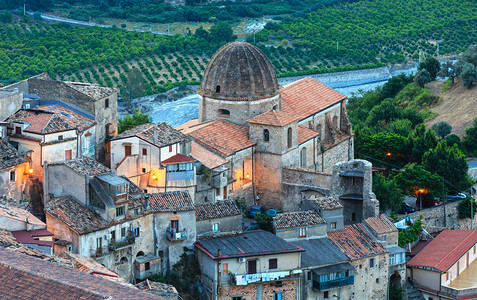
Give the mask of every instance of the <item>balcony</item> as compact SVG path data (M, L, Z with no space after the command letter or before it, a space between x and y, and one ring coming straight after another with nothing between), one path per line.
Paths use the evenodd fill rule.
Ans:
M169 241L181 241L186 239L185 232L177 230L177 229L168 227L166 231L166 236Z
M250 274L235 274L230 280L237 285L246 285L250 283L261 282L267 282L280 280L280 279L293 276L302 272L303 271L299 269L297 270L285 271L269 272Z
M114 251L116 251L132 245L135 241L135 237L133 236L129 236L119 241L111 240L108 246L109 250Z
M318 280L313 280L313 289L320 291L334 288L341 287L354 284L354 276L349 276L343 278L322 282L316 281Z
M108 248L106 247L101 247L91 251L91 257L96 258L98 258L106 255L109 254Z

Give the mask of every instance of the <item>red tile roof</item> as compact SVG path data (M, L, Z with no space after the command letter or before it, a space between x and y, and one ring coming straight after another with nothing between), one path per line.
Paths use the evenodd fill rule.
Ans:
M46 227L46 224L40 220L28 211L23 209L10 206L0 205L0 216L27 223L37 226L41 226Z
M189 194L186 190L185 192L166 192L164 193L148 194L144 196L149 197L149 201L150 209L155 212L160 212L183 211L189 211L194 210L194 204Z
M270 110L266 112L254 117L247 121L248 123L265 125L276 126L280 127L285 126L302 118L298 116L294 115L281 111L274 110Z
M211 122L207 125L189 133L190 136L196 140L199 144L224 157L227 157L239 151L255 145L255 143L249 140L249 128L245 126L241 126L222 119Z
M387 217L384 215L379 215L381 216L368 218L363 222L377 235L394 232L398 231L396 227L392 221Z
M299 115L303 119L339 102L343 101L346 97L346 96L318 81L312 78L308 77L283 86L281 95L282 99L282 111L292 114Z
M206 167L210 169L213 169L221 166L227 163L228 161L224 159L203 147L194 141L192 141L191 144L191 156L195 158L199 161Z
M40 106L39 109L52 112L69 124L73 127L76 127L81 133L96 124L96 122L77 113L71 110L60 105L48 105L46 106Z
M163 164L168 164L183 163L197 161L193 158L179 153L161 162Z
M345 226L345 229L328 233L328 237L332 240L334 244L340 248L351 260L364 258L387 252L387 250L372 237L364 227L363 224L354 224Z
M301 144L319 135L317 132L307 128L300 125L298 127L298 136L299 144Z
M430 269L441 272L446 272L453 265L472 247L477 244L477 230L444 230L433 240L407 263L408 266L412 266Z
M41 236L42 232L38 233L41 235L36 235L34 230L32 231L20 230L18 231L13 231L11 232L17 241L23 244L35 244L41 246L47 246L52 247L54 242L50 241L36 240L32 237L47 236L46 234ZM46 230L43 230L49 233L49 237L54 235Z
M241 211L238 208L234 200L226 200L222 201L218 201L214 203L206 203L196 204L196 220L199 221L227 217L241 215Z
M74 130L76 126L72 125L61 118L57 115L55 113L41 110L20 110L6 120L9 122L21 122L30 124L24 130L28 132L43 134L58 132L68 130Z
M113 139L113 141L125 138L133 137L137 137L158 147L163 147L186 141L188 140L187 136L178 130L175 129L165 122L159 123L148 123L139 125L131 129L125 131L121 133Z

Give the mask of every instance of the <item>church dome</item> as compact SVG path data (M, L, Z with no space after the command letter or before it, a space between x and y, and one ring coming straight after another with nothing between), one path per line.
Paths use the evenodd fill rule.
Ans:
M276 95L279 91L279 87L275 71L272 64L263 52L256 47L246 42L234 42L226 45L219 49L211 59L205 71L199 93L205 96L227 100L248 100L265 98Z

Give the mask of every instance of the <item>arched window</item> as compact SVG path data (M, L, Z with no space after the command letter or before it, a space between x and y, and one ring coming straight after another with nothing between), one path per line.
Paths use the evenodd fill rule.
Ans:
M335 116L333 118L333 129L337 130L337 131L339 130L338 125L338 118L339 117Z
M292 127L288 128L287 139L287 147L290 148L292 147L292 128L290 128Z
M143 251L139 251L136 255L136 257L140 257L144 256L144 252Z
M307 165L306 150L306 148L302 148L300 152L300 165L301 167L305 167L306 169Z
M120 261L120 264L123 264L128 263L128 259L126 257L122 257Z
M220 85L217 85L216 88L216 93L220 93Z
M322 129L322 125L320 124L319 123L316 127L316 131L319 135L318 137L320 141L321 139Z
M225 109L219 109L218 112L218 116L223 117L230 117L230 111Z
M270 138L269 134L270 136L270 134L268 129L264 129L263 132L263 140L268 142Z

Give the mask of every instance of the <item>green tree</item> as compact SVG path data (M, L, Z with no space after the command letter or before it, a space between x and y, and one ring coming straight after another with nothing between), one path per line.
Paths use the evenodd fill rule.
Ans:
M257 222L261 229L271 232L273 232L273 225L272 221L273 221L272 217L271 217L266 214L260 213L255 216L256 223Z
M468 174L468 166L465 154L459 149L457 145L453 145L452 147L447 146L446 140L441 140L435 148L428 151L423 155L422 162L422 166L427 170L444 178L448 182L459 189L463 190L469 187L472 182Z
M477 156L477 118L475 118L473 124L465 130L465 134L463 140L463 144L467 152L471 155Z
M380 164L379 160L386 162L385 167L390 168L392 167L389 165L396 165L400 166L405 164L406 158L406 138L397 134L389 132L382 132L372 135L365 134L360 136L356 143L356 150L358 153L358 157L361 153L365 155L363 158L367 159L368 156L376 160L372 163Z
M445 138L449 146L454 146L452 145L457 144L460 149L461 147L461 142L460 137L454 134L450 134Z
M411 162L415 162L420 164L422 161L422 157L428 150L436 147L437 143L437 139L433 130L426 130L425 124L419 124L414 130L411 134L408 139L408 145L407 143L408 152L411 155L410 160Z
M466 62L462 64L462 70L460 74L460 77L464 86L469 89L473 86L474 81L477 81L477 68L475 65Z
M401 119L393 121L386 127L386 131L394 133L400 135L404 137L408 137L409 135L413 130L413 123L408 119Z
M456 64L450 61L445 62L447 63L442 64L441 69L438 74L438 76L443 77L443 78L446 77L450 78L452 82L453 85L455 78L456 76L457 78L460 74L460 71Z
M414 163L406 165L403 171L394 177L395 182L399 187L402 190L408 195L412 196L416 196L421 193L436 196L440 195L442 190L442 180L440 176L432 173L425 169L420 165Z
M431 127L440 138L443 139L448 135L450 134L452 130L452 126L445 121L440 121L440 122L433 124L432 127Z
M472 212L471 214L471 210L473 210L474 217L477 212L477 204L473 198L471 197L466 197L466 199L465 199L459 203L458 208L459 217L460 219L471 218ZM471 202L472 204L473 207L471 207Z
M389 98L383 101L378 105L372 108L367 119L366 120L366 124L370 127L386 127L389 122L398 119L402 118L402 108L397 105L393 99Z
M402 190L398 186L392 179L387 179L381 174L378 173L373 176L373 185L372 187L377 199L379 200L380 206L380 211L398 211L404 199L404 195Z
M121 96L126 102L130 104L131 100L142 96L144 91L146 87L146 84L142 75L142 72L136 68L131 68L127 73L126 77L127 81L125 85L121 90Z
M418 71L415 77L415 81L420 87L424 87L424 85L430 82L431 82L431 76L429 72L425 69L421 69L423 70Z
M237 36L234 35L233 32L232 28L230 24L226 22L219 22L211 27L209 31L210 37L211 37L211 41L215 43L223 43L223 42L227 43L236 40Z
M438 60L433 57L429 57L424 60L424 61L420 63L418 67L418 71L420 71L427 70L429 73L431 81L435 80L439 71L440 71L440 64Z
M414 222L414 224L408 223L410 227L405 230L399 232L398 237L398 245L403 248L406 244L411 243L417 241L422 231L422 216L420 216L419 219Z
M118 120L118 132L121 133L125 131L133 128L139 125L148 123L152 123L152 119L148 114L143 112L136 109L135 109L132 114L128 114L124 117L123 118Z

